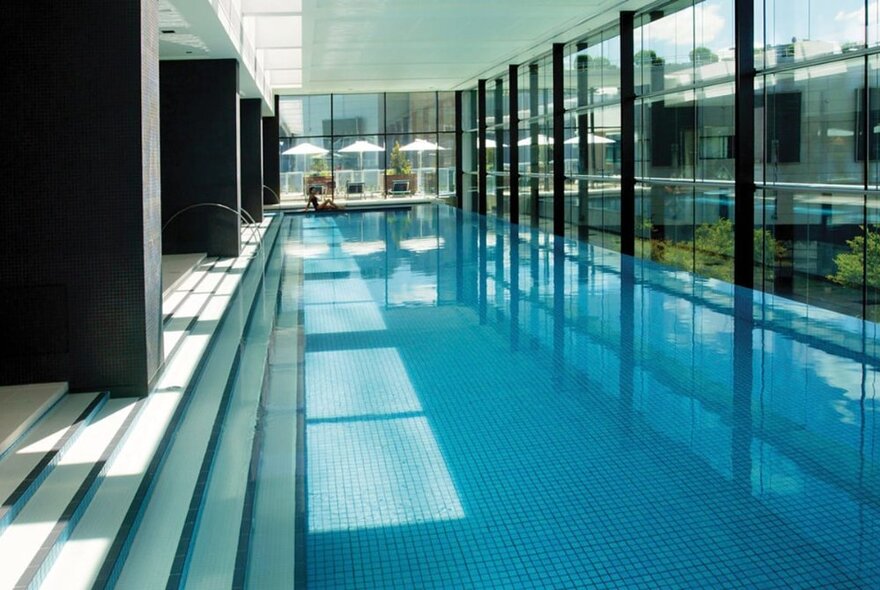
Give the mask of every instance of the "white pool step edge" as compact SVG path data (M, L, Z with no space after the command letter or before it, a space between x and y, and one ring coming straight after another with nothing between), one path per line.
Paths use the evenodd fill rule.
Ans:
M262 434L261 447L253 450L258 454L259 462L254 479L260 482L252 501L252 526L248 534L246 555L260 556L247 562L243 581L235 587L262 588L296 588L297 576L304 580L304 572L297 572L298 552L304 551L304 545L298 544L297 535L303 531L304 490L298 487L298 479L303 476L303 458L299 453L289 456L289 470L279 470L275 464L267 464L280 455L284 457L287 449L301 449L304 442L303 416L298 397L302 383L303 326L302 305L303 268L302 259L294 257L285 261L285 280L295 281L293 285L283 285L275 327L273 331L267 379L262 404L271 408L270 414L262 417L260 428ZM296 490L296 496L291 498L291 490ZM265 470L274 474L267 478Z
M240 452L253 447L264 383L282 273L282 262L279 257L267 270L263 290L255 299L243 341L238 367L227 407L215 427L217 438L213 442L213 453L204 460L207 464L206 487L200 497L194 496L189 515L198 514L192 529L182 534L178 553L185 551L186 558L173 573L180 573L179 586L193 589L206 588L233 587L241 528L241 522L253 454Z
M82 507L87 505L95 486L100 480L102 471L124 437L137 403L132 398L106 401L95 419L76 440L21 511L0 537L0 555L2 559L0 570L0 588L38 587L45 568L51 563L53 554L76 524Z
M209 317L200 318L214 328L201 330L198 321L180 342L175 355L167 361L150 396L144 399L137 418L130 428L132 434L121 446L119 454L108 467L108 476L96 491L93 502L85 509L77 526L57 554L57 558L47 572L41 587L70 589L112 586L122 562L104 563L110 554L124 558L129 531L121 531L120 527L139 509L135 503L149 485L143 480L157 460L156 456L183 396L196 372L191 359L203 355L224 312L217 303L227 303L230 296L237 292L244 273L224 273L223 280L217 282L214 294L202 309ZM228 270L249 269L251 260L259 262L266 257L259 251L271 248L278 234L280 223L271 226L271 216L260 225L261 248L257 251L255 244L249 240L239 258L230 260Z
M253 283L246 287L252 290L245 298L236 301L227 318L227 322L234 322L234 338L219 338L195 387L173 441L167 451L161 468L154 477L152 493L146 505L117 581L120 587L136 585L147 588L164 588L171 577L181 575L178 548L202 465L221 406L230 379L235 377L232 371L252 307L256 304L256 291L260 284L260 276L253 275ZM143 581L148 578L153 580L147 584Z
M65 454L91 422L109 398L106 393L77 394L67 394L52 407L49 412L19 439L0 460L0 535L6 529Z
M218 260L216 257L210 257L202 260L185 276L173 290L168 292L163 298L162 306L163 322L167 322L186 298L194 291L198 285L206 277Z
M68 390L68 382L50 382L44 383L4 386L0 387L0 398L4 403L4 413L0 415L0 459L6 454L11 446L25 434Z

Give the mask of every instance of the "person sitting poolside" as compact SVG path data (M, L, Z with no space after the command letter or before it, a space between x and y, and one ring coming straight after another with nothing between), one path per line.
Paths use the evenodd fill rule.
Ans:
M315 210L318 210L319 204L317 195L319 190L317 186L312 186L308 188L307 201L304 211L308 211L309 207L313 206Z
M316 210L338 210L340 207L334 203L330 197L326 197L317 208Z
M307 204L304 210L307 212L310 206L314 207L315 211L322 210L338 210L339 206L334 203L331 198L327 197L319 204L317 195L319 190L317 186L309 187Z

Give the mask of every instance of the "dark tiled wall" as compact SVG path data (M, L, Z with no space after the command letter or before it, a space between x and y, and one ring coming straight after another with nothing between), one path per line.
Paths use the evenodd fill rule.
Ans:
M0 29L6 66L0 92L0 139L4 147L0 165L0 309L0 385L67 379L73 390L109 389L116 394L144 394L161 357L160 309L158 87L157 5L153 0L89 1L70 3L32 0L6 6Z
M242 208L248 212L257 222L261 221L263 216L263 171L262 152L263 148L262 137L262 99L242 99L241 104L240 130L241 152L241 196Z
M204 252L213 256L238 256L240 249L240 222L237 212L240 206L238 65L236 60L196 60L192 61L164 61L160 63L162 222L168 224L163 233L163 251L167 254L175 253ZM200 206L181 214L168 223L172 216L190 205L220 203L235 212L212 206Z
M279 125L278 115L279 111L279 98L276 94L274 98L274 117L263 117L263 183L273 191L265 190L263 194L265 204L275 204L279 202L278 198L281 190L280 182Z

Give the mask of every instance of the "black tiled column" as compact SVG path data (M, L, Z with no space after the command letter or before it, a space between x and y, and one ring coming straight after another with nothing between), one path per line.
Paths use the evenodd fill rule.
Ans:
M279 121L279 98L276 94L274 98L274 117L263 117L262 139L263 143L263 184L269 188L263 191L264 204L275 204L279 202L281 192L280 179L280 161L279 144L280 140Z
M238 256L240 249L239 107L238 84L238 64L236 60L194 60L190 61L164 61L160 63L162 190L163 249L165 254L203 252L213 256ZM198 206L178 215L184 208ZM225 209L210 203L222 205Z
M33 0L7 6L0 28L6 63L0 94L0 140L4 143L0 164L0 249L0 385L68 380L72 390L109 390L115 395L144 395L162 357L161 326L158 9L154 0L56 2Z
M242 99L240 107L241 176L241 206L257 223L263 220L263 165L262 118L261 113L262 103L261 99Z

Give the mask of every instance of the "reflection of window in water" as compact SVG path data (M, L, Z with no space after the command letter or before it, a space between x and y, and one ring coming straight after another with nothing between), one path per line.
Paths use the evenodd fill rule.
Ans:
M719 135L715 136L701 136L700 141L700 155L701 159L732 159L733 155L733 143L734 137L731 135Z

